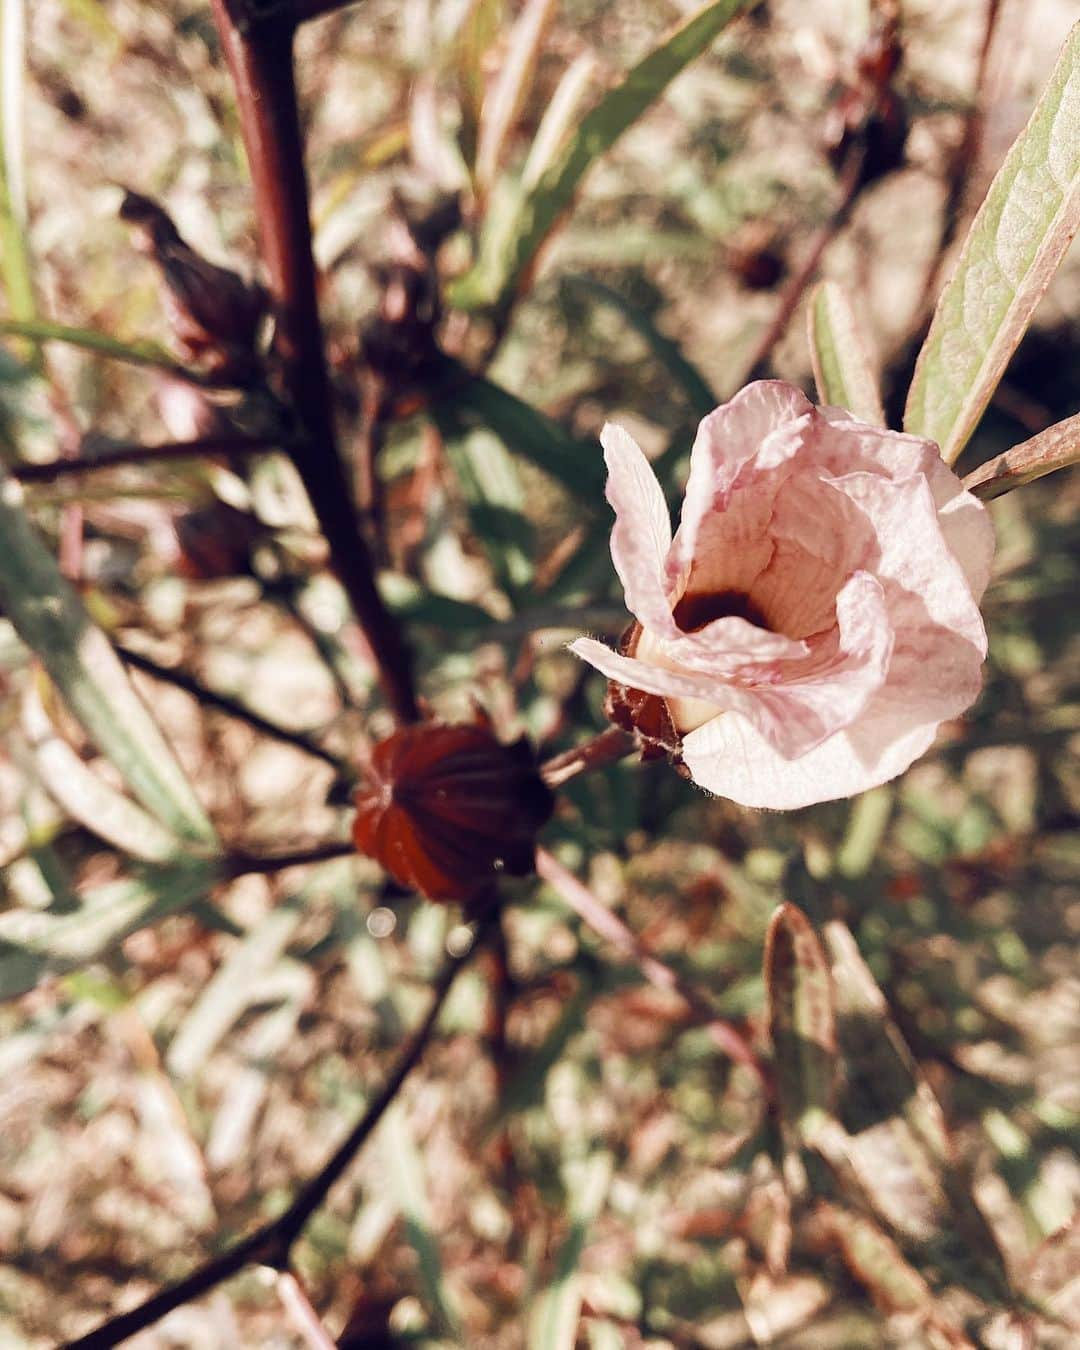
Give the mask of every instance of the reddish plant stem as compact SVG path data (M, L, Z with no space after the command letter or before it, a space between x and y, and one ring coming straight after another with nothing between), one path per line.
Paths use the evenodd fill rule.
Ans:
M292 867L319 863L355 854L355 845L350 841L331 841L323 844L276 854L251 854L241 850L231 851L224 859L224 873L229 879L252 874L268 874Z
M749 1044L731 1024L718 1018L708 999L670 967L649 953L631 929L615 914L598 900L582 882L545 849L538 847L536 857L537 874L554 888L573 911L587 924L637 966L647 981L657 988L678 994L707 1028L717 1046L733 1060L744 1065L752 1071L767 1091L769 1086L766 1072Z
M336 1350L336 1346L314 1308L306 1291L293 1271L280 1271L277 1277L277 1292L291 1323L309 1350Z
M636 746L632 737L620 728L613 726L570 750L563 752L544 761L540 767L540 775L549 787L556 788L584 773L617 761L635 752Z
M106 456L92 459L62 459L39 463L22 463L8 469L9 476L23 483L48 483L64 478L119 466L152 464L186 458L198 459L219 457L230 459L242 459L253 454L274 451L282 447L281 438L255 437L210 437L198 440L162 443L157 445L125 444L112 447Z
M293 66L293 15L254 19L244 0L212 0L213 13L234 83L254 189L257 218L269 288L275 304L275 352L280 361L284 391L291 404L304 443L292 456L328 544L331 560L371 648L384 694L399 721L415 721L419 717L408 650L376 587L372 559L363 539L351 489L337 448L312 252L308 192Z
M816 273L825 251L848 222L862 186L863 148L857 147L847 158L841 177L840 199L829 218L813 238L803 262L787 283L780 296L775 315L759 339L750 358L747 373L740 385L766 376L769 372L773 349L783 336L806 290Z
M200 1298L248 1266L257 1263L288 1271L292 1246L332 1188L368 1140L426 1050L447 997L458 975L485 941L495 916L491 913L479 922L472 946L466 952L447 961L433 989L432 1001L422 1023L408 1040L388 1078L326 1165L301 1189L289 1207L278 1218L266 1224L198 1268L182 1280L166 1288L137 1307L106 1322L94 1330L68 1343L62 1350L109 1350L184 1304Z

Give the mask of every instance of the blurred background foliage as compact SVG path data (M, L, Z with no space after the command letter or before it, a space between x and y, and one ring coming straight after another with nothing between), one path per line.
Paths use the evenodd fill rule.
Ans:
M538 882L509 884L504 951L483 954L456 987L428 1061L297 1249L310 1297L343 1346L628 1347L1070 1345L1078 1324L1074 1214L1077 1202L1078 636L1080 485L1073 473L1031 485L992 504L1000 548L985 608L992 649L983 699L901 781L854 800L773 816L708 799L663 765L618 764L568 784L544 842L658 955L781 1062L778 1116L674 994L657 991ZM602 682L562 650L573 633L618 634L626 620L609 559L597 429L614 418L635 432L677 495L695 422L744 381L785 284L837 209L836 122L880 13L868 0L771 0L700 43L632 104L583 119L692 9L681 1L369 0L304 28L298 49L323 310L345 454L363 480L386 600L408 629L430 706L451 719L484 705L500 728L555 752L602 728ZM461 941L461 915L398 892L363 858L216 885L199 867L132 867L100 837L94 783L120 783L0 619L0 990L0 1345L48 1346L186 1271L218 1243L282 1207L375 1090L446 952ZM26 485L26 506L60 551L76 527L80 592L94 622L143 661L134 677L222 841L251 852L344 837L349 822L335 768L146 672L177 669L355 763L388 723L373 701L373 675L290 464L274 455L250 464L179 462ZM231 92L207 6L182 0L42 0L24 8L26 67L4 50L6 148L8 218L28 222L6 254L7 312L135 341L173 342L158 277L117 217L120 184L163 201L192 245L253 277L257 259L246 168ZM911 0L901 6L900 143L872 163L821 264L852 292L892 406L901 403L952 203L970 211L1024 120L1075 15L1069 0ZM71 345L5 341L0 353L0 442L7 463L192 436L223 410L189 383ZM960 467L970 468L1080 408L1080 309L1076 258L1062 268ZM145 1347L299 1346L269 1282L252 1271L142 1335ZM770 354L771 370L810 387L801 311ZM836 1023L813 998L832 973ZM57 768L41 746L57 739L76 753ZM386 298L405 287L404 322Z

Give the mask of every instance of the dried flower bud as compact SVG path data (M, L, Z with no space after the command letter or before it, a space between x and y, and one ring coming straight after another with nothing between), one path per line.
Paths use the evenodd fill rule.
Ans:
M524 738L508 746L499 743L485 719L465 726L433 722L402 728L374 748L366 783L357 793L353 837L358 850L377 860L396 880L436 901L467 900L479 894L501 872L524 876L533 870L535 837L553 812L553 795L539 777L532 749Z
M213 370L237 374L250 370L260 324L267 310L267 296L262 287L245 281L237 273L209 262L186 243L168 214L152 199L127 190L120 208L120 217L134 227L136 248L154 261L160 269L166 286L165 306L176 337L191 359L208 358Z

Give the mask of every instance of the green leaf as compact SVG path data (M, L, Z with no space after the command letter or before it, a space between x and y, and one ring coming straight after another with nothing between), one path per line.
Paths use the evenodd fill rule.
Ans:
M55 730L38 695L32 691L25 701L23 723L33 752L35 767L42 783L54 800L76 821L103 840L132 857L149 862L167 862L178 849L176 837L155 819L94 771Z
M878 384L867 357L866 350L847 296L838 284L827 281L819 284L812 292L807 310L808 338L816 386L820 403L845 409L861 421L884 428L885 420Z
M698 10L648 55L583 118L571 138L530 192L519 187L509 190L493 207L475 267L451 289L451 303L466 309L499 304L517 290L545 240L569 207L585 173L662 94L678 73L703 52L744 4L744 0L716 0Z
M0 320L0 335L20 336L43 342L57 341L102 355L135 364L162 367L190 378L189 372L177 362L175 356L159 344L149 341L123 341L95 330L69 326L42 320Z
M579 496L584 506L598 510L602 508L605 476L602 453L598 442L580 441L566 433L558 424L514 394L485 378L472 376L462 368L450 369L451 389L432 409L436 418L450 415L461 428L482 427L494 433L513 454L520 456Z
M418 1258L421 1280L431 1308L442 1329L455 1335L460 1343L460 1321L457 1308L445 1281L437 1241L433 1231L423 1158L417 1148L408 1117L400 1103L395 1103L387 1113L380 1129L380 1138L390 1184L400 1208L408 1238Z
M23 126L25 58L25 0L0 0L0 270L9 307L17 320L32 320L36 313L33 265L27 235L27 205L24 178Z
M713 411L720 401L701 373L683 353L678 343L659 331L650 315L639 307L634 305L616 290L593 278L581 275L566 277L566 285L585 292L616 309L645 341L656 360L667 370L686 397L694 412L703 417Z
M1050 473L1080 463L1080 414L1053 426L985 463L964 478L964 487L982 500L991 500Z
M774 1049L778 1096L782 1119L803 1137L809 1137L832 1108L836 1063L836 1039L832 983L824 951L809 921L795 905L784 903L775 911L766 936L764 963L769 1029Z
M976 426L1080 222L1080 26L1073 27L1046 88L1027 125L1010 150L970 228L953 275L943 291L915 369L904 418L905 430L938 442L946 464L954 463Z
M868 1289L878 1307L889 1312L908 1312L929 1311L933 1302L932 1292L924 1279L904 1258L894 1242L873 1221L830 1204L821 1204L815 1214L838 1247L845 1264L857 1280Z
M93 624L77 591L62 577L56 562L18 504L22 491L4 475L0 477L0 605L25 643L36 653L60 693L100 750L111 760L143 805L181 840L210 849L216 845L216 835L196 796L153 719L132 686L123 665L102 631Z
M537 1298L528 1341L528 1350L574 1350L581 1313L581 1291L578 1271L589 1225L595 1220L605 1199L613 1170L613 1157L604 1151L567 1167L568 1177L570 1231L557 1257L554 1276L549 1286Z
M10 910L0 916L0 999L14 998L29 991L46 976L67 973L102 957L132 932L191 906L222 878L218 864L204 858L186 858L162 867L147 867L129 879L108 883L89 890L78 910L61 915L29 909Z

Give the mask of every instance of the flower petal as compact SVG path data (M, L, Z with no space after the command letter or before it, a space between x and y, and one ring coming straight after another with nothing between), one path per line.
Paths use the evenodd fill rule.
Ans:
M781 679L779 670L762 669L759 683L749 685L728 680L719 675L660 665L664 650L659 644L650 651L651 660L636 658L623 657L592 639L577 639L569 648L616 682L673 700L670 710L677 729L686 736L709 719L710 708L750 722L785 759L800 756L857 718L886 678L893 641L880 584L864 572L850 579L837 601L838 628L826 647L808 656L801 670L785 668ZM682 700L692 700L692 707L682 706Z
M863 469L878 469L897 481L921 472L929 484L947 545L963 569L976 602L981 599L990 578L995 542L991 517L981 502L964 489L959 478L944 462L935 443L903 433L887 431L860 423L843 410L825 406L817 411L829 426L829 435L820 438L816 461L836 476Z
M745 589L768 560L768 548L759 544L760 558L745 559L739 555L750 543L765 539L769 502L766 494L746 493L732 520L732 490L744 467L753 462L753 469L763 475L793 455L802 444L814 408L800 390L781 381L759 381L751 384L700 422L693 447L680 524L669 561L669 579L682 582L690 573L691 564L709 561L715 576L702 576L694 588L704 590Z
M883 707L876 698L868 705L857 723L829 738L797 760L785 759L754 727L741 719L719 716L685 737L681 754L694 782L707 790L748 807L787 810L836 799L850 797L895 778L928 749L936 736L937 722L913 726L901 712Z
M608 472L606 496L616 515L611 538L612 559L624 588L627 607L642 624L662 632L675 632L667 590L665 566L672 539L670 517L662 491L649 462L632 437L621 427L607 423L600 434Z

